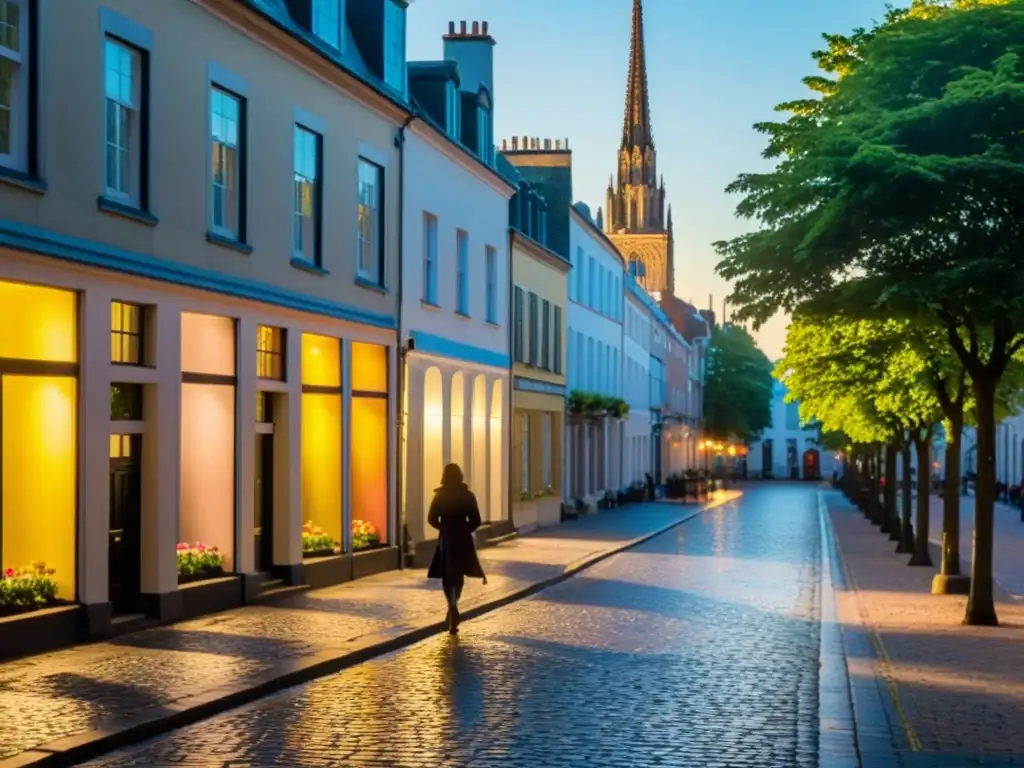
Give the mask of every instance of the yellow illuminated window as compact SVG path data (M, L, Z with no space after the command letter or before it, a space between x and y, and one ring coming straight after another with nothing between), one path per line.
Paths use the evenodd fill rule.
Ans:
M257 331L257 377L269 379L280 380L284 379L283 371L284 333L283 329L269 326L259 325Z
M132 454L131 447L131 439L130 435L110 435L110 459L130 458Z
M142 365L142 306L115 301L111 303L111 361L118 364Z
M0 281L0 358L72 363L77 362L77 297L74 292L31 285Z
M302 384L307 386L330 387L341 387L340 339L310 334L302 334Z
M352 390L359 392L373 392L384 393L388 392L388 371L387 348L380 345L356 342L351 344L351 366Z

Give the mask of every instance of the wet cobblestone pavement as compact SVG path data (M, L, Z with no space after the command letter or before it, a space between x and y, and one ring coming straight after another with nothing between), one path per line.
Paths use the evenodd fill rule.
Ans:
M0 761L43 744L96 729L114 730L147 713L157 712L187 697L229 685L245 684L284 665L325 653L344 655L358 638L427 619L440 620L443 602L436 584L427 582L421 569L383 574L347 584L297 595L270 605L252 606L121 637L112 641L78 647L0 664ZM486 588L475 581L468 583L464 600L471 605L561 574L568 563L663 528L696 509L663 504L645 504L591 516L480 553L490 581Z
M317 766L401 768L441 767L606 768L663 766L789 768L818 765L818 604L820 543L815 491L807 487L779 487L750 491L739 504L724 505L534 597L464 624L459 638L438 637L91 763L92 768L139 766Z

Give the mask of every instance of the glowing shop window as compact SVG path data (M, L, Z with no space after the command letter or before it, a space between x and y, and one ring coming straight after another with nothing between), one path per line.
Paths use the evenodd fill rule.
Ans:
M443 429L444 409L442 380L440 370L432 367L425 374L423 410L423 473L424 492L422 513L425 517L434 493L434 489L439 485L444 464L443 457ZM433 535L431 529L427 529L427 536ZM414 512L409 509L409 515Z
M181 372L212 375L234 376L236 369L236 356L235 349L236 331L234 319L227 317L190 313L181 313Z
M385 393L389 391L387 350L386 346L357 342L353 342L351 346L351 363L352 391L359 391Z
M69 377L9 376L0 379L1 422L0 451L2 455L2 496L0 500L0 517L2 521L2 549L0 567L19 569L40 561L54 570L60 599L75 599L76 485L76 381Z
M352 399L351 414L351 499L353 520L368 521L376 530L382 543L387 542L388 476L388 401L380 398L362 398L356 397Z
M110 445L109 458L114 459L131 458L131 435L126 435L115 434L110 436Z
M284 329L260 325L257 330L257 377L278 380L284 380Z
M311 334L303 334L301 359L302 367L302 384L308 386L341 387L341 343L339 339Z
M77 311L76 294L69 291L0 281L0 345L0 358L18 359L73 363L77 361L76 315Z
M301 493L303 522L310 522L338 543L342 543L342 399L340 394L303 393L301 403L302 412L301 461Z
M114 301L111 305L111 362L122 364L139 365L143 362L142 340L143 336L143 308L137 305Z

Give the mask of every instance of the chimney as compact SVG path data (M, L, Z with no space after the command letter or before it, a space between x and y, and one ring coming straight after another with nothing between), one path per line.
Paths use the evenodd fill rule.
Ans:
M460 23L460 35L465 36L467 33L467 23L464 19Z

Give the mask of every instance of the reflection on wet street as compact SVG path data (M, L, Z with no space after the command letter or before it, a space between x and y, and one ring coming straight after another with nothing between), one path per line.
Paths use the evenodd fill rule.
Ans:
M539 595L465 624L459 638L439 637L94 762L92 766L459 766L586 767L657 766L813 766L817 764L817 709L819 528L814 488L769 486L751 491L738 502L714 509L630 552L623 553Z

